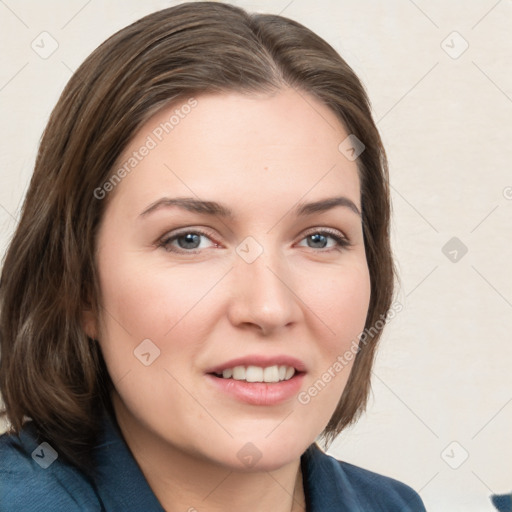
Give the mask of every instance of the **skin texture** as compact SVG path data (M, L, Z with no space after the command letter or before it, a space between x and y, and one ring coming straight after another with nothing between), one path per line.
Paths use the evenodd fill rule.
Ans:
M272 406L250 405L220 392L209 383L204 371L213 366L246 354L291 355L305 362L307 369L300 391L308 390L363 331L370 298L370 284L360 216L343 205L299 219L291 213L296 204L342 195L352 200L360 211L360 186L356 163L347 159L337 148L348 134L330 109L311 96L287 88L273 94L244 95L237 93L197 96L197 105L159 142L153 132L179 105L166 107L151 118L128 145L118 162L120 166L151 137L158 143L113 190L98 234L97 257L103 308L100 320L85 316L86 332L98 340L115 387L112 399L122 433L158 499L167 511L202 510L288 511L305 509L299 458L326 426L344 389L353 362L349 362L308 404L299 403L297 396ZM232 220L165 206L141 217L146 207L163 197L189 197L221 202L235 212ZM182 228L208 230L193 247L182 237L161 246L158 242ZM146 338L161 350L159 356L146 367L133 353ZM264 251L250 264L235 249L250 235ZM316 243L308 236L328 228L351 241L350 247L341 247L328 235ZM262 456L251 468L236 454L250 441Z

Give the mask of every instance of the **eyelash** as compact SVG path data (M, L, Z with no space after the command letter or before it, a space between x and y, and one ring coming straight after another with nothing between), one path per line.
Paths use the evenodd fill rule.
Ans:
M159 240L157 246L165 249L166 251L179 254L198 254L203 249L193 249L191 250L179 249L175 247L171 248L170 243L187 234L195 234L204 236L212 240L213 235L206 231L199 229L190 229L176 233L171 236L165 236ZM317 229L306 233L301 240L301 241L310 236L317 234L329 237L336 241L336 246L328 249L318 249L318 252L329 253L333 251L340 251L348 248L353 245L348 239L338 234L338 232L325 228L323 229ZM220 244L216 244L217 247ZM314 248L309 248L314 250Z

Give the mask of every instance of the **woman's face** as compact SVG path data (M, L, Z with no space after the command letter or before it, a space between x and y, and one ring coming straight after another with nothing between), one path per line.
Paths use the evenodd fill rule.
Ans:
M148 121L126 148L113 171L118 177L98 235L97 256L103 307L99 325L88 319L87 331L98 338L115 389L114 402L119 422L143 445L145 440L239 470L255 467L271 470L297 459L325 428L345 387L353 361L343 356L347 350L353 350L364 325L370 298L370 284L361 223L360 186L356 164L337 149L348 135L331 110L311 96L286 89L272 95L209 94L165 108ZM344 198L327 208L306 205L340 197ZM291 379L277 382L246 382L287 378L293 371L297 371Z

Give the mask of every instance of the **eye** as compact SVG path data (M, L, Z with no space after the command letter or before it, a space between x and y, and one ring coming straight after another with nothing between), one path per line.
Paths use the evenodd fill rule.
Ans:
M326 250L320 252L329 252L333 250L340 250L348 247L352 245L348 239L336 231L327 229L315 230L317 231L312 231L307 234L303 240L310 241L312 244L307 246L314 249L325 249L329 238L334 241L334 245L332 245Z
M200 247L202 237L211 240L211 234L201 230L188 230L186 231L182 231L169 236L165 236L159 241L158 246L161 247L170 252L183 253L189 253L193 254L206 247ZM217 243L213 242L213 247L218 247Z
M201 239L203 238L208 240L213 244L209 247L220 247L217 243L212 241L213 235L208 232L198 229L190 230L191 229L164 236L158 243L158 247L161 247L170 252L185 254L195 254L208 247L201 246ZM340 250L348 247L352 245L349 240L342 235L337 231L326 229L318 229L308 232L302 240L309 242L308 247L312 249L321 249L321 252L329 252L335 250ZM330 247L326 247L330 238L334 243Z

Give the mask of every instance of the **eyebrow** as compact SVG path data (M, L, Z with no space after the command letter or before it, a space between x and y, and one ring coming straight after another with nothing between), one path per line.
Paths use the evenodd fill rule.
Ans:
M234 213L230 208L215 201L208 201L185 197L181 198L175 198L163 197L149 205L139 216L144 217L153 212L162 208L175 206L191 212L230 219L234 219ZM361 213L355 203L350 199L344 196L338 196L307 203L299 203L293 211L297 217L302 217L330 210L336 207L346 207L356 214L361 217Z

